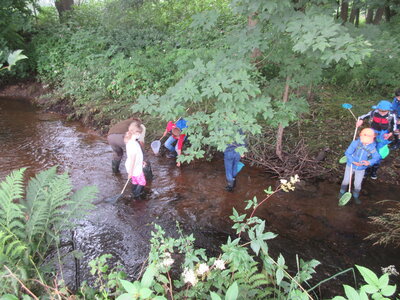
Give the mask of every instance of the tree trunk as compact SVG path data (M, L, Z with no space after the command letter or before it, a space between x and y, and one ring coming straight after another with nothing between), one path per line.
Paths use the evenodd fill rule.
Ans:
M277 137L276 146L276 154L279 158L282 162L283 160L282 149L283 133L284 129L281 123L280 123L278 127ZM286 81L285 88L282 101L284 102L282 103L286 103L288 102L289 94L289 86L290 78L291 77L287 76Z
M381 21L384 13L385 9L384 7L379 7L376 12L375 17L373 21L373 24L376 25L380 24Z
M357 8L356 11L355 26L358 27L359 25L360 10L360 8Z
M390 21L392 14L390 7L391 6L386 5L388 6L385 6L385 18L386 22L390 22Z
M349 23L354 24L355 22L357 12L357 8L354 7L354 5L353 3L353 7L352 7L349 19Z
M64 13L67 11L71 10L74 3L74 0L56 0L55 3L55 5L59 15L60 20L61 19Z
M343 24L347 22L348 18L348 13L349 5L348 0L342 0L340 16L341 16L342 22Z
M373 16L374 14L373 9L368 9L367 11L366 20L366 24L371 24L373 20Z

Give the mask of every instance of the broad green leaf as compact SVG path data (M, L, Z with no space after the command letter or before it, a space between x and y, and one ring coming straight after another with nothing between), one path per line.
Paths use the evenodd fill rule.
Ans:
M225 300L236 300L238 296L239 289L238 288L237 282L235 281L228 289L226 294L225 296Z
M18 300L18 297L14 296L16 295L9 294L5 294L7 295L3 295L0 299L1 300Z
M280 285L284 277L284 273L282 269L280 268L278 268L276 272L276 276L277 284Z
M380 283L378 285L379 289L383 289L382 288L387 286L389 282L389 276L388 274L384 274L379 278L378 282Z
M128 293L123 293L125 294L122 294L115 299L117 300L130 300L135 299L132 294Z
M372 285L366 284L361 287L361 291L362 290L369 294L373 294L379 291L380 290L376 287Z
M140 296L140 299L146 299L150 297L152 293L152 290L148 289L150 288L145 287L143 288L141 288L139 292Z
M375 273L369 269L361 266L356 265L357 268L363 277L366 282L371 285L373 285L377 287L379 287L379 280Z
M396 291L396 285L388 285L385 287L381 288L381 294L384 296L389 297L393 295Z
M135 288L134 284L126 280L120 279L120 281L122 285L127 292L131 294L136 294L138 291L136 287Z
M7 59L9 65L8 67L10 71L11 69L11 67L15 65L19 60L22 60L27 58L27 56L23 55L22 52L24 50L16 50L9 54L9 55Z
M348 298L349 299L353 300L357 300L360 299L359 295L356 290L352 287L347 285L344 285L345 293Z
M146 271L143 276L141 282L142 287L150 287L152 283L156 272L156 267L155 269L154 265L149 265L146 270Z
M214 292L210 292L211 299L214 300L222 300L220 296Z

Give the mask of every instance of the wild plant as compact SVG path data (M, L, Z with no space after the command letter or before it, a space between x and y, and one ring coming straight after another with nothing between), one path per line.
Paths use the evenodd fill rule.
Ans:
M34 282L28 279L37 278L40 283L45 284L46 280L43 274L42 265L50 251L57 248L63 231L70 229L75 225L74 221L82 217L92 206L91 201L97 192L97 187L88 186L73 192L71 183L67 173L57 174L57 168L53 167L39 173L29 181L26 191L24 191L24 174L25 168L11 172L0 185L0 262L2 266L0 273L0 294L9 293L19 294L21 283L16 281L14 274L22 281L27 288L36 286Z

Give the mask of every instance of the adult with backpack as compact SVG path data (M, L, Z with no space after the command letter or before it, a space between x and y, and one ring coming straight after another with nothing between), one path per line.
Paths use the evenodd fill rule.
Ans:
M355 127L360 127L363 123L364 120L368 119L370 122L370 126L374 131L376 135L376 146L378 151L390 143L390 139L397 130L397 119L395 114L391 112L392 108L392 103L386 100L381 100L376 107L376 108L366 114L359 117ZM377 171L379 168L382 157L376 164L370 166L366 172L366 173L370 175L371 179L377 179Z

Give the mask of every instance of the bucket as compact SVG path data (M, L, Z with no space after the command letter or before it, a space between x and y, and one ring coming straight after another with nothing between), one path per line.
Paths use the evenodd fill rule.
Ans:
M238 174L245 165L240 161L239 161L237 165L237 172Z
M151 148L154 154L157 155L159 152L161 145L161 144L160 140L156 140L151 143Z

